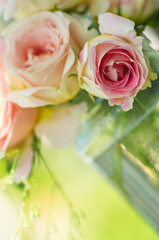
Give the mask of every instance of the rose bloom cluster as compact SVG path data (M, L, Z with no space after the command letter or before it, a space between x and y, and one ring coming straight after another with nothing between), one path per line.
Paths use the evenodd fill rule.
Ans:
M118 1L108 0L89 1L79 0L50 0L46 1L42 0L2 0L0 3L1 14L8 25L3 33L1 33L0 44L0 146L1 158L7 151L27 144L33 133L47 145L51 147L65 147L75 142L80 135L82 130L80 116L88 109L84 102L80 104L70 104L69 101L73 99L79 92L81 88L86 90L90 95L105 99L108 99L109 106L120 105L123 110L127 111L132 109L134 98L147 81L148 73L148 69L142 49L142 38L137 35L134 29L135 24L132 20L113 14L117 12ZM149 1L140 1L122 0L120 8L122 13L127 17L137 19L138 15L143 8L143 19L150 16L152 10L148 7ZM90 17L81 13L87 6L89 10L88 13L99 25L99 31L94 28L88 30L91 23ZM73 14L67 14L68 10L72 9ZM125 11L127 5L129 11ZM80 15L74 12L80 11Z
M134 20L136 22L140 23L147 20L155 11L155 10L159 8L159 0L46 0L8 0L0 0L0 11L4 11L4 17L6 21L14 15L19 18L22 18L37 12L47 10L52 10L52 11L56 9L63 10L77 9L79 6L79 9L83 9L87 6L91 15L98 18L98 15L107 11L117 14L120 7L120 15L127 18Z

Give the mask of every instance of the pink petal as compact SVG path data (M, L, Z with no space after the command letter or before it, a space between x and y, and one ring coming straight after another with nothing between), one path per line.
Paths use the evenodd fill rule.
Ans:
M32 168L33 158L34 154L32 150L31 146L27 147L26 147L21 154L18 160L17 165L15 171L14 179L18 182L23 181L28 178L29 175Z
M120 107L125 111L127 111L133 108L133 103L134 99L130 97L131 98L117 98L115 99L111 98L113 99L109 98L108 101L110 106L118 105L122 106Z
M110 13L106 13L99 15L99 20L98 18L100 32L103 34L111 34L121 36L126 35L124 34L129 35L134 29L135 23L132 21L117 15Z

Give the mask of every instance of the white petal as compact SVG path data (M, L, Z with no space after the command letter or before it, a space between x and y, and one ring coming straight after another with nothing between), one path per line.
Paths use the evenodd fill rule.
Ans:
M7 21L12 17L15 12L17 8L16 0L8 0L8 2L5 8L4 16L4 20Z
M73 18L71 15L65 14L64 13L65 18L67 18L70 22L69 28L70 32L70 40L72 49L76 52L75 47L75 46L80 50L82 49L84 44L91 39L97 36L98 34L97 30L95 29L88 30L88 28L91 24L91 21L85 17L81 16L75 14Z
M64 9L69 9L75 7L79 4L85 1L83 0L59 0L58 8L63 10Z
M4 152L0 152L0 159L2 159L4 157L5 153Z
M92 95L100 98L107 99L107 96L105 95L100 87L92 81L87 78L88 77L82 76L84 77L81 77L80 81L80 85L82 89L84 89Z
M82 125L80 117L82 113L84 113L87 109L87 107L85 103L80 103L82 104L73 105L65 104L65 105L53 108L53 110L50 118L46 120L39 122L35 128L35 132L37 136L43 143L45 145L52 148L63 148L68 147L76 142L77 140L80 136L82 132Z
M67 90L56 89L51 87L36 87L32 88L29 88L24 90L20 90L14 91L9 95L9 100L17 104L22 108L35 107L43 106L52 104L55 105L66 101L72 98L72 97L67 91Z
M104 13L108 10L110 3L110 1L108 0L92 0L91 3L90 8L90 12L92 16L97 17L99 14Z
M18 160L17 166L15 170L15 174L14 177L15 181L20 182L20 181L24 181L29 175L32 168L33 158L33 154L34 154L31 147L29 146L30 147L26 147L21 154Z
M75 61L75 55L72 49L70 49L68 54L64 69L63 74L63 76L68 72L73 65Z
M100 15L98 19L100 32L103 34L112 34L116 35L121 36L124 34L128 34L129 35L134 29L135 24L134 22L130 20L114 14L110 13L104 13Z

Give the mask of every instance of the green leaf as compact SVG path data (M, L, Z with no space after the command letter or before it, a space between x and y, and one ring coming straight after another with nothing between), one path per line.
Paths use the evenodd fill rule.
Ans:
M95 99L93 95L89 93L88 94L91 99L93 103L95 103Z
M96 29L100 35L99 27L97 23L92 19L92 23L88 26L88 29L89 31L93 29Z
M117 15L121 16L122 15L121 12L121 7L120 0L119 0L117 12Z
M145 56L145 60L148 70L148 76L144 84L141 89L142 90L143 90L147 88L152 86L151 81L152 80L153 81L157 79L157 73L152 72L150 62L148 58L146 57Z
M138 26L148 26L146 25L153 26L159 26L159 8L155 10L154 10L152 14L142 23L143 24Z
M144 25L138 25L140 26L136 26L135 29L137 33L137 36L141 36L142 35L144 30L145 30L146 26Z
M2 179L7 173L7 159L6 158L2 158L1 160L0 158L0 179Z
M75 77L79 76L75 73L73 73L68 76L69 78L71 77Z

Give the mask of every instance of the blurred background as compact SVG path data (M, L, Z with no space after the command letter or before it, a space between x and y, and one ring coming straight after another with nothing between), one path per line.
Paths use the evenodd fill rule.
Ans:
M34 239L38 240L42 239L67 240L78 239L85 240L138 240L158 240L158 235L118 193L89 165L84 160L79 157L73 148L58 151L49 149L43 148L43 154L49 168L60 182L60 187L55 187L47 169L41 164L36 183L31 189L29 196L26 202L26 210L29 222L25 221L20 212L22 208L21 202L23 195L21 186L14 186L10 185L6 188L0 190L0 240L21 240ZM77 220L75 215L72 223L70 220L70 209L72 203L77 212ZM65 196L60 190L62 185ZM76 225L74 231L71 225ZM70 235L70 228L72 232Z
M89 165L75 152L74 148L70 148L62 150L54 150L43 147L43 154L49 168L52 173L53 179L44 165L41 162L37 176L34 175L33 181L29 182L25 190L23 185L14 185L8 182L8 186L0 188L0 240L90 240L155 240L159 239L158 235L130 205L129 203L114 190L98 172ZM158 34L150 28L146 28L146 34L152 41L152 48L158 49L159 43ZM60 183L60 186L55 186L54 179L55 174ZM5 27L4 22L0 21L0 30ZM72 215L72 208L75 208L75 213Z

